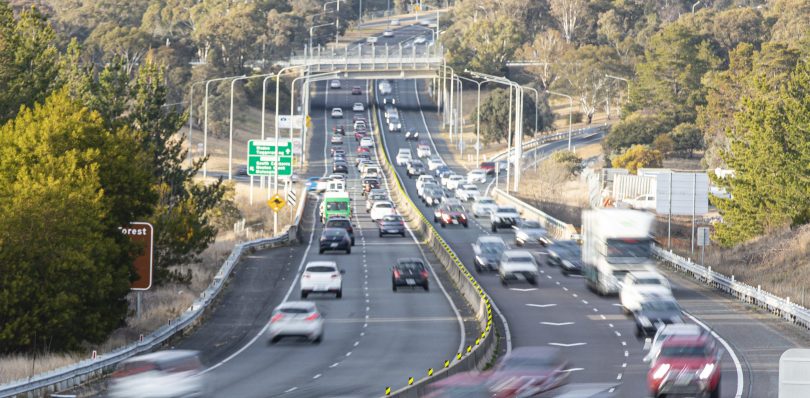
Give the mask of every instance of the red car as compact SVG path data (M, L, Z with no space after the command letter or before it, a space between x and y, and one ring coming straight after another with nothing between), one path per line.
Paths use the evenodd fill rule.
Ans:
M333 133L338 134L345 136L345 128L341 125L337 125L339 126L333 127Z
M480 169L484 170L487 174L488 175L494 175L495 173L496 164L493 162L481 162L479 166Z
M558 388L566 383L570 374L567 370L569 364L564 359L560 350L550 347L518 347L513 350L497 364L493 372L489 377L490 388L493 396L498 398L515 397L529 397Z
M358 141L359 141L366 136L366 133L363 131L355 131L354 136L357 142Z
M359 153L368 153L370 148L362 146L358 146L356 152Z
M492 394L488 386L488 373L484 372L463 372L448 377L429 384L425 387L427 393L423 398L445 398L449 397L480 398L491 398Z
M361 87L357 86L354 86L352 89L352 95L362 95L362 92Z
M678 394L699 395L708 395L713 398L720 398L720 384L721 376L720 361L723 352L712 337L707 335L698 336L674 336L667 339L662 343L657 357L653 363L647 375L648 387L654 397L660 397Z

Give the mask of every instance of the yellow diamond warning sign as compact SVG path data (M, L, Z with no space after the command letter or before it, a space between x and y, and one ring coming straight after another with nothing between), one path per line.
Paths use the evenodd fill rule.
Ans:
M282 208L285 206L286 202L285 199L279 194L277 193L271 197L267 202L268 206L276 212L277 212Z

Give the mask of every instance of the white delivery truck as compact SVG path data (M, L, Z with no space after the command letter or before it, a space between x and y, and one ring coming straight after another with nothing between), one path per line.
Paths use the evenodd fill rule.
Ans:
M810 357L810 349L793 348L786 351L781 355L779 363L779 383L778 398L799 398L810 397Z
M625 209L601 208L584 211L582 215L582 247L583 275L589 288L600 294L617 294L620 289L620 282L628 272L655 270L655 261L652 257L652 248L653 240L651 234L655 215L647 212Z

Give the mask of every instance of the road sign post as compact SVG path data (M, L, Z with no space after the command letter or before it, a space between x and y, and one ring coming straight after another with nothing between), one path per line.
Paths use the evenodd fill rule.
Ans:
M701 258L700 263L702 267L704 264L704 255L705 247L710 245L710 234L709 227L697 227L697 245L701 247Z
M120 232L127 236L142 249L138 255L134 260L133 265L138 276L136 280L131 282L131 290L136 291L136 317L140 318L141 311L142 291L150 289L152 284L153 266L153 253L154 231L152 224L144 222L132 222L126 227L119 227Z

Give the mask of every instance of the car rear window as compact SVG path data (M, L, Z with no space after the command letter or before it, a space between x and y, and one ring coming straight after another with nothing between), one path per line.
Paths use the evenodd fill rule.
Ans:
M383 218L384 221L399 221L402 219L398 216L394 215L388 215Z
M309 272L330 273L332 273L336 272L336 268L332 266L311 266L306 268L306 271Z
M541 225L538 223L540 222L532 221L525 221L523 224L524 227L529 228L541 228Z
M656 278L640 278L635 281L636 284L647 285L660 285L662 284L660 280Z
M397 264L398 268L403 269L409 269L420 270L425 268L423 263L416 261L402 261Z
M452 205L454 206L448 206L448 210L450 211L457 212L463 212L464 210L462 206L456 205Z
M348 220L329 220L327 223L327 227L331 227L346 228L351 227L351 222Z
M517 212L515 208L514 207L504 206L502 207L498 207L498 212L504 212L515 213Z
M392 208L392 205L389 203L380 203L375 206L378 208Z
M341 229L329 229L324 231L324 235L328 237L338 237L343 236L346 234L345 230Z
M512 256L508 258L508 261L513 262L533 262L533 258L525 256Z
M309 310L305 308L289 307L287 308L283 308L278 311L285 314L306 314L310 311Z

